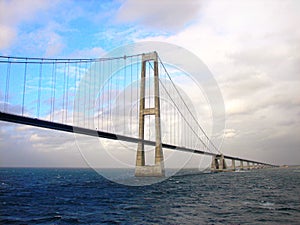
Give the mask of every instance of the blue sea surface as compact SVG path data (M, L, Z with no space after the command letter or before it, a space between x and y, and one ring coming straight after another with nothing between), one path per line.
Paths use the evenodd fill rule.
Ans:
M296 168L256 170L246 172L204 173L172 177L160 183L147 186L125 186L106 180L91 169L15 168L0 168L0 224L300 224L300 170Z

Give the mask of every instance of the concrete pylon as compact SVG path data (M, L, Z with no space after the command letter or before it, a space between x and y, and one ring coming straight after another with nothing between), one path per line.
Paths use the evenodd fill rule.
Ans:
M155 165L145 165L144 141L139 141L138 146L136 160L135 176L143 177L147 176L156 177L165 177L164 161L161 138L161 132L160 109L159 84L158 63L158 56L156 52L152 52L154 53L143 54L142 59L141 81L140 90L140 97L139 126L139 139L144 140L145 116L148 115L155 115L155 133L156 137L155 154ZM154 108L145 108L145 94L146 70L146 63L149 61L154 61Z
M240 169L243 170L244 170L243 161L242 159L240 162Z
M252 165L250 162L250 168L251 170L255 168L254 166L254 162L252 162Z
M211 172L221 172L227 169L227 167L224 156L223 154L219 155L216 155L212 157L211 170Z
M222 170L226 170L227 168L227 167L224 156L222 153L219 160L220 160L220 169Z
M211 172L215 172L219 170L219 162L217 158L217 156L213 156L212 159L211 168Z
M231 168L234 172L236 169L235 160L233 158L232 160Z

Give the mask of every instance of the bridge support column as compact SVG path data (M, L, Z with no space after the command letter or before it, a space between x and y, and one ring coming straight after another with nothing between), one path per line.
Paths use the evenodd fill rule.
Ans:
M244 170L243 161L242 159L240 162L240 170Z
M232 161L231 167L232 171L235 171L236 169L235 160L233 158Z
M224 156L225 155L221 154L220 161L220 168L222 171L227 169L227 167Z
M140 97L139 126L139 139L143 141L138 142L138 146L136 160L135 176L144 177L148 176L153 177L165 177L164 160L162 148L161 135L160 110L159 84L158 73L158 57L156 52L152 53L144 54L142 57L141 83L140 88ZM144 138L145 116L148 115L155 115L155 133L156 137L155 156L155 165L145 165L145 161L144 142L143 143ZM146 71L146 63L149 61L154 61L154 108L145 108L145 93Z
M224 156L222 153L221 155L219 155L213 156L211 166L211 172L221 172L227 169L227 167Z
M247 170L250 170L250 163L251 162L247 161Z
M217 156L213 156L212 159L211 168L211 172L215 172L218 171L219 167L219 162L217 158Z

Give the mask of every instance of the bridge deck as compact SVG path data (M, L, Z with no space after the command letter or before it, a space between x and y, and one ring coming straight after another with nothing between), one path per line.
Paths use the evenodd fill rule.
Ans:
M9 122L27 125L55 130L67 132L72 133L76 133L91 136L109 139L113 140L117 140L134 143L143 142L147 145L155 146L155 142L148 140L144 140L137 138L121 135L119 135L112 133L100 131L63 124L48 121L32 118L21 116L3 112L0 112L0 120L4 121ZM168 149L187 152L212 156L219 156L218 154L207 152L201 150L188 148L167 144L162 143L162 147ZM270 166L274 166L267 163L250 160L232 156L224 155L224 158L227 159L237 160L252 163L257 163L263 165Z

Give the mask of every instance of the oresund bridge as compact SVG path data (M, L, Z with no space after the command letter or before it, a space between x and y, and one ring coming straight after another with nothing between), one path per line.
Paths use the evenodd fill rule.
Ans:
M161 177L165 176L164 149L212 156L211 171L216 172L271 167L275 166L268 163L223 154L213 142L191 109L180 89L176 86L170 73L156 52L135 55L105 58L85 59L60 59L16 57L0 56L0 73L1 78L0 87L0 120L9 122L108 139L137 144L135 164L135 176L148 176ZM146 160L145 146L155 146L153 165L147 165Z

